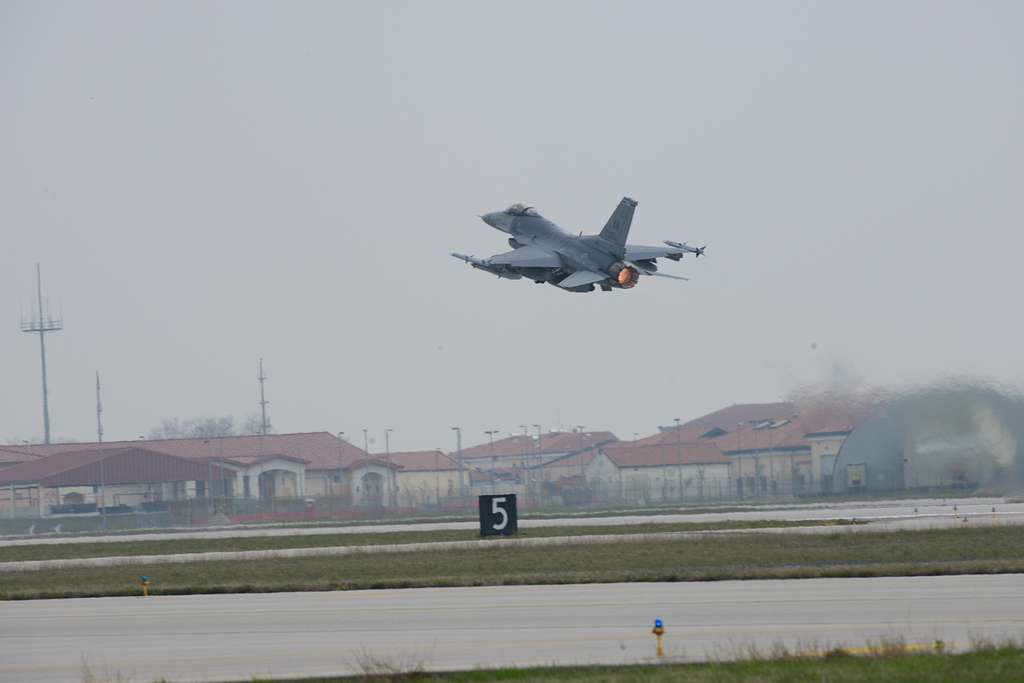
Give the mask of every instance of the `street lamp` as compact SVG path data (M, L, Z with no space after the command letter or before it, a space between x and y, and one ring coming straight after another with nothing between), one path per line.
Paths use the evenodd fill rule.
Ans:
M452 426L451 430L455 431L457 435L457 463L459 471L459 487L460 505L464 505L465 490L464 487L464 469L462 457L462 449L461 428L457 426Z
M343 453L344 431L338 431L338 469L335 482L340 484L342 476L343 462ZM334 493L334 487L332 484L332 493Z
M542 466L542 426L538 424L534 424L531 426L537 430L537 436L536 449L534 455L534 465L539 469L534 473L535 489L535 493L539 506L541 497L540 485L542 473L539 468Z
M494 448L494 440L493 438L495 434L499 433L500 430L485 430L485 433L489 436L490 442L490 448L492 463L490 475L491 489L491 493L494 494L495 490L495 470L496 464Z
M393 501L397 501L397 478L390 466L390 450L389 435L394 430L388 427L385 431L385 461L387 469L387 476L394 479L391 484L390 488L393 489L391 493Z
M678 482L679 500L682 500L682 458L681 435L681 421L678 417L673 419L676 423L677 445L678 475Z
M364 453L366 457L369 457L368 444L368 430L365 428L363 428L364 442Z
M737 488L736 493L740 494L741 487L743 486L743 461L741 452L741 429L743 422L741 421L737 421L736 426L736 437L737 445L736 449L737 481ZM730 476L732 471L730 468Z
M527 494L529 494L530 484L530 476L531 472L529 468L527 467L529 458L528 451L530 438L528 432L528 426L524 424L519 425L523 432L523 442L521 463L520 465L524 474Z
M760 453L758 443L758 431L755 425L752 429L754 438L754 458L755 480L755 489L759 495L764 493L761 481L761 474Z
M581 484L586 483L583 479L584 475L583 456L582 456L584 444L584 432L583 434L584 426L582 425L576 425L576 429L578 433L578 457L580 465L579 469L580 469Z

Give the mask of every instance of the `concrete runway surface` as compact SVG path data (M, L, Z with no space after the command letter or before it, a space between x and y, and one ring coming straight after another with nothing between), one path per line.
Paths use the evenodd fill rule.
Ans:
M898 635L910 642L931 642L939 637L952 647L964 647L975 635L998 639L1024 636L1024 575L783 580L694 583L653 583L430 589L375 591L181 596L0 602L0 682L82 681L84 664L97 676L141 682L165 677L170 680L243 680L256 675L294 676L360 673L364 663L374 658L392 664L442 669L522 665L647 662L654 656L653 620L658 616L665 621L667 655L686 659L729 658L750 643L767 650L773 643L859 646Z

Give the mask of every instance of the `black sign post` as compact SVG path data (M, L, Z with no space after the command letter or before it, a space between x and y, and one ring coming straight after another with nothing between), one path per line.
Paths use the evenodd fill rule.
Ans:
M481 536L492 536L496 535L509 536L516 534L518 530L517 521L517 503L515 494L507 494L503 495L479 495L479 509L480 531Z

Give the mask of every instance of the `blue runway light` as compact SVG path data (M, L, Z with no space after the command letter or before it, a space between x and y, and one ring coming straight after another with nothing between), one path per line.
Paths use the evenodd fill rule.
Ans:
M655 618L655 625L654 623L655 628L661 628L663 627L663 623L661 619L657 618L656 620Z

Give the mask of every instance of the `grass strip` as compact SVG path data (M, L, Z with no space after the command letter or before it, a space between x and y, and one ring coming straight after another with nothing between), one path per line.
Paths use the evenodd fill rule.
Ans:
M301 679L300 683L350 683L354 681L382 681L428 683L487 683L512 680L518 683L562 683L576 681L596 683L874 683L881 681L892 683L936 683L950 681L961 683L1015 683L1019 681L1024 661L1024 650L1016 645L1007 645L958 654L886 654L864 657L850 655L841 650L834 650L818 658L796 656L773 659L753 659L736 662L686 663L619 666L559 667L483 670L450 673L396 672L383 669L358 676ZM271 679L255 679L254 683L271 683Z
M157 565L130 565L3 573L0 577L0 599L85 597L139 594L139 575L151 576L153 594L303 591L445 586L518 585L644 581L697 581L738 579L896 576L1024 572L1024 535L1014 526L868 533L780 534L768 538L743 534L704 537L673 542L632 541L548 547L503 546L499 541L484 549L261 560L257 562L228 561Z
M239 538L184 539L173 540L123 541L113 543L51 544L0 546L0 562L119 556L281 549L478 540L485 542L495 542L501 540L494 537L481 539L477 530L455 530L346 533L319 535L293 535ZM537 527L520 530L519 537L536 538L561 536L612 535L663 532L782 528L798 526L846 525L854 523L846 520L794 521L765 521L728 521L712 523L651 523L623 525Z

